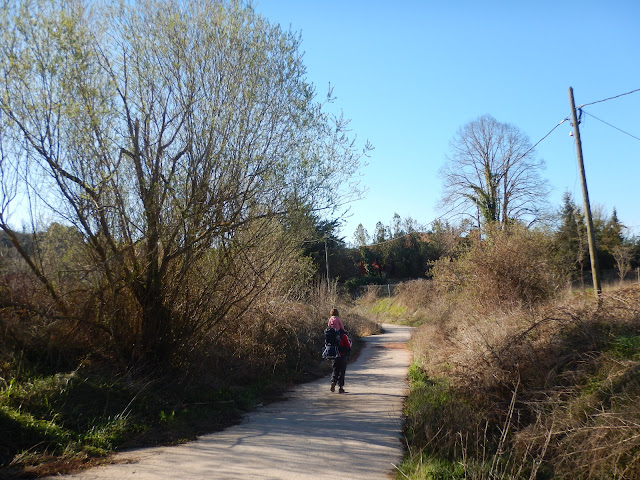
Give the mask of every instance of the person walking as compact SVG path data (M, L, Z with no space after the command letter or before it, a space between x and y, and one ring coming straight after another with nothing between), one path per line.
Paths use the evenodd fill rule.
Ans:
M339 388L338 393L345 393L344 386L347 363L351 352L352 342L345 330L342 320L340 319L338 310L334 307L330 313L330 317L328 323L328 327L335 329L338 333L339 340L338 347L338 356L332 360L331 392L335 392L336 384Z

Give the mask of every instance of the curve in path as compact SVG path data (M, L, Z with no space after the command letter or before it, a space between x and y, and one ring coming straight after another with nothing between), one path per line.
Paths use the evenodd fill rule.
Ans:
M406 375L411 356L406 347L412 329L408 327L385 325L383 334L365 338L366 345L356 360L347 366L345 394L330 393L328 378L298 386L286 394L287 400L273 403L247 415L240 424L182 445L167 447L157 447L121 453L116 456L114 464L94 468L65 478L78 480L129 479L147 480L170 479L274 479L311 479L315 480L343 478L354 480L389 479L403 452L401 437L403 401L407 390Z

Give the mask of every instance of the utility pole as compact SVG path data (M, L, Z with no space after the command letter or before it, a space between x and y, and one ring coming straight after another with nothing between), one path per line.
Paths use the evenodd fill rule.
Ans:
M572 87L569 87L569 96L571 109L572 123L574 130L574 136L576 144L577 158L581 180L583 199L583 207L584 207L591 264L594 292L597 299L601 292L597 254L595 240L593 222L591 213L582 152L581 143L578 120L576 113L573 91Z
M330 290L330 281L329 266L328 253L327 242L327 238L325 235L324 239L325 257L326 270L327 282L327 292L331 291Z

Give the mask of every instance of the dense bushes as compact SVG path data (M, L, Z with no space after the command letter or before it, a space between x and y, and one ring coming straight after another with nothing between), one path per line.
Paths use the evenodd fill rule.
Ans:
M484 239L475 234L462 244L457 255L453 258L445 257L433 263L431 274L438 289L443 292L454 292L463 296L467 301L488 311L499 309L508 309L519 305L534 306L550 298L558 286L553 264L550 260L550 240L544 233L526 229L518 225L513 225L506 229L493 228L488 231Z
M551 235L513 225L503 230L487 229L481 238L475 232L460 241L450 256L431 263L431 279L407 282L396 286L393 297L364 296L359 301L382 320L394 320L419 325L412 339L414 362L409 373L411 388L406 404L405 432L408 454L397 478L428 479L640 479L640 415L636 406L640 388L640 285L610 287L597 301L589 290L566 289L572 279L557 263L557 245Z
M619 479L640 479L640 416L636 405L640 389L640 286L635 285L606 292L599 302L585 294L575 294L549 302L528 303L525 297L517 299L524 308L503 308L515 304L512 297L492 295L490 304L455 288L418 308L426 320L412 339L415 361L410 378L412 386L407 405L406 433L409 455L400 478L486 479L490 478ZM395 301L406 303L405 292L415 296L420 282L405 291L399 288ZM424 282L424 299L433 299L437 275L432 284ZM488 310L491 303L500 308Z
M225 426L237 419L241 411L282 392L291 383L312 379L327 372L328 364L321 360L322 334L331 307L339 305L346 323L355 338L373 333L378 327L339 302L334 283L329 291L324 282L304 289L294 274L301 270L292 263L287 281L273 282L233 321L223 322L203 336L190 338L195 341L176 346L175 353L164 362L126 361L125 348L88 313L84 320L76 321L51 314L45 304L35 310L37 294L23 304L29 308L13 305L27 290L4 284L4 302L0 317L0 442L0 468L15 468L16 472L55 473L89 463L119 447L180 440ZM92 312L89 300L78 301L74 317L81 311ZM31 282L32 288L39 288L38 282Z

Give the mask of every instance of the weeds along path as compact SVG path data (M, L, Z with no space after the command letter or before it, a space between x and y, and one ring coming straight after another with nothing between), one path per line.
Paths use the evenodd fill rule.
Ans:
M114 457L115 464L98 467L62 478L87 480L110 479L190 479L279 479L332 479L341 478L370 480L390 478L403 453L401 438L403 400L407 391L406 376L411 356L406 347L412 328L384 324L385 333L367 338L365 347L356 360L349 364L346 375L345 394L331 393L328 378L297 387L286 395L287 400L271 404L247 415L241 424L178 446L153 448L121 453Z

